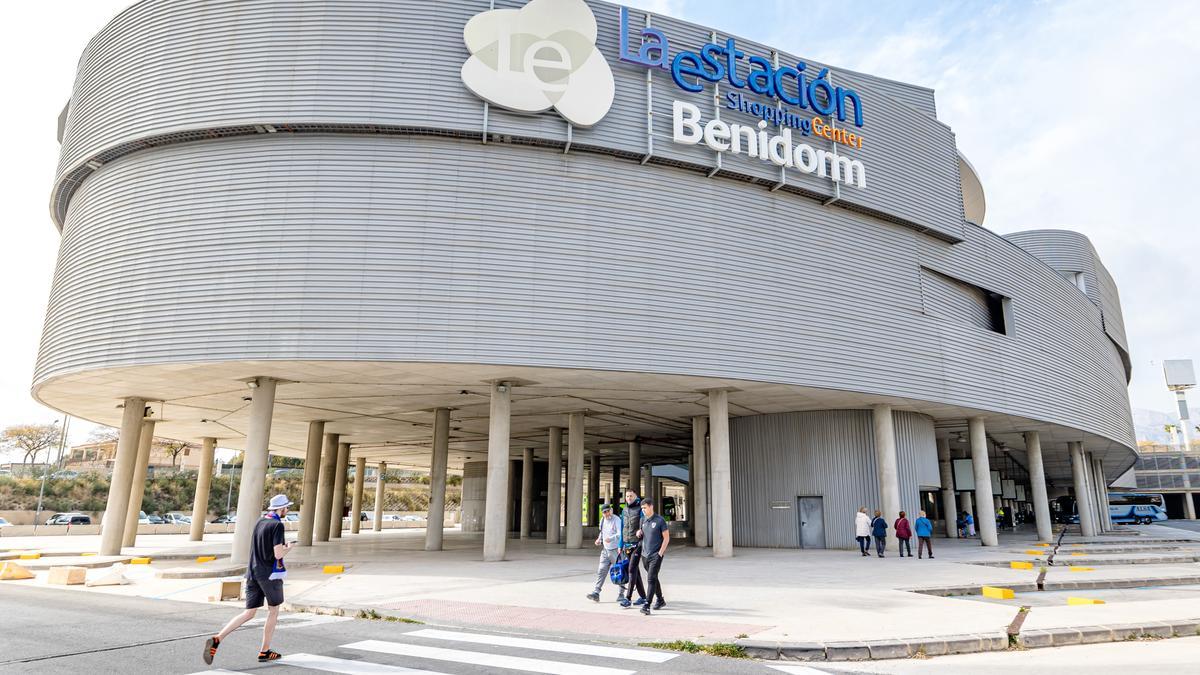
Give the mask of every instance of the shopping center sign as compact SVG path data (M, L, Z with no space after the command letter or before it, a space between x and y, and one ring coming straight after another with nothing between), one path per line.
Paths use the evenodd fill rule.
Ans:
M729 85L721 98L723 107L760 119L756 124L744 125L713 118L702 124L700 108L685 101L673 101L672 141L685 145L704 144L716 152L739 154L865 189L867 171L861 161L838 154L838 145L861 150L865 139L859 130L865 125L863 103L857 91L832 84L828 69L821 69L810 79L806 63L780 65L778 55L768 58L741 50L734 38L707 44L694 51L682 50L672 53L668 36L656 27L631 28L628 8L619 9L619 59L645 67L668 70L676 87L693 95L708 86ZM583 0L532 0L520 9L492 9L474 16L464 27L464 41L471 55L460 69L463 82L475 95L501 108L534 114L552 109L573 125L589 128L602 120L612 106L616 86L608 62L596 47L597 26L594 14ZM794 136L828 140L829 149L793 143Z

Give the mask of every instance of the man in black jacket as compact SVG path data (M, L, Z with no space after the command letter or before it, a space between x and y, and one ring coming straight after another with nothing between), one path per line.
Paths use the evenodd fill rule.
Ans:
M628 585L622 587L618 599L619 604L625 608L635 605L645 604L646 596L639 567L640 553L639 533L641 529L642 515L640 507L641 501L635 491L631 488L626 490L625 497L625 506L622 513L622 528L623 548L629 559L629 576ZM632 601L635 586L640 598L636 601Z

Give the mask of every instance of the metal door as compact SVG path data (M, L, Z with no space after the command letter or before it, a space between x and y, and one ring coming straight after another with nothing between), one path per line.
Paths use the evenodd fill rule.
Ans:
M818 496L812 497L801 496L797 498L797 512L799 520L800 548L809 549L822 549L826 547L824 532L823 511L823 498Z

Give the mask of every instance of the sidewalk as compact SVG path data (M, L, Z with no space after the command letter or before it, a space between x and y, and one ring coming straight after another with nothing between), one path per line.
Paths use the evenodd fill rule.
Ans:
M976 540L936 539L936 560L899 558L890 550L885 559L861 557L857 551L736 549L733 559L715 560L708 549L672 546L661 572L668 608L648 618L615 605L616 592L607 583L598 604L585 599L594 579L597 553L593 547L571 551L539 541L509 540L507 562L483 563L480 558L482 536L447 530L444 552L425 552L423 529L353 535L289 553L288 600L294 607L353 613L366 609L432 623L568 634L594 634L598 620L604 621L606 637L631 642L651 640L748 641L753 644L902 640L911 641L967 634L1001 636L1021 606L1021 591L1013 601L992 602L911 592L915 588L1009 585L1032 592L1044 557L1027 554L1036 543L1031 532L1003 533L999 548L981 548ZM1069 536L1058 555L1055 566L1046 569L1046 584L1121 581L1150 585L1152 579L1200 576L1200 564L1152 564L1154 556L1200 555L1200 537L1176 529L1148 526L1088 541ZM228 565L226 560L200 564L161 556L228 555L231 535L213 535L202 544L187 541L185 535L140 536L139 547L125 552L161 558L148 567L130 566L136 583L87 590L208 602L216 579L154 579L154 571ZM1091 606L1050 606L1049 598L1028 614L1027 629L1200 618L1194 600L1158 596ZM1092 556L1091 552L1113 544L1144 551L1119 555L1142 558L1146 564L1110 565L1075 573L1063 566ZM98 544L78 535L67 541L0 541L0 548L37 545L42 551L79 550ZM1033 570L1017 570L972 563L1034 560ZM345 564L345 573L326 576L321 565ZM45 571L34 580L1 583L44 584Z

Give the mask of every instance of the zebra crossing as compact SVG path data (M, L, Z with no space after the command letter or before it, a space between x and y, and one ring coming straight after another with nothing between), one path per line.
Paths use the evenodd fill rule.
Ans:
M488 672L537 673L548 675L635 675L640 667L665 663L677 657L675 653L595 644L566 642L502 635L426 628L395 634L387 640L369 639L338 645L337 656L308 653L289 653L273 664L312 671L356 675L378 675L400 673L411 675L450 675L454 672L480 672L481 667ZM404 665L418 660L423 664L433 663L438 665L417 667ZM235 672L213 668L202 673ZM510 653L517 650L525 655L515 656ZM343 652L360 653L352 656Z

